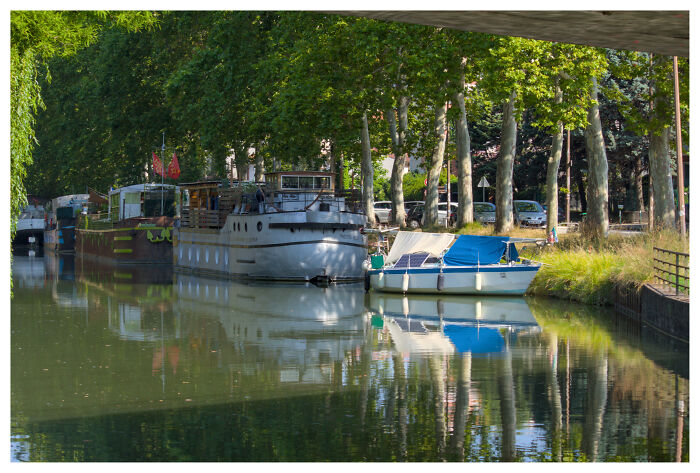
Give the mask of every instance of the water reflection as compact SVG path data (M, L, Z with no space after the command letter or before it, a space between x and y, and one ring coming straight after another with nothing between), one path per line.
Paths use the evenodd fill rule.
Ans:
M15 256L13 271L11 389L13 459L24 461L515 461L688 461L688 348L659 337L604 310L539 299L411 296L365 293L362 286L251 285L159 271L152 267L116 267L56 254L45 258Z
M175 314L189 320L200 320L205 317L217 326L228 347L240 358L236 361L250 367L269 362L268 370L273 366L280 383L331 383L334 362L341 362L347 354L359 349L365 344L367 335L363 286L359 284L342 285L330 288L323 288L308 284L245 284L177 274L175 281L176 296L174 304Z
M520 334L533 334L539 332L539 327L524 298L502 297L444 296L398 295L372 292L369 297L369 306L372 311L383 316L395 347L400 353L467 353L483 355L505 352L507 348L507 340L514 340Z

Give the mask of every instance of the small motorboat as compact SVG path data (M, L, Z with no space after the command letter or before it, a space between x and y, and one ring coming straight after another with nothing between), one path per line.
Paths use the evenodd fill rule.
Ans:
M385 260L381 255L372 258L371 267L367 272L366 286L377 291L400 293L498 295L523 295L541 266L538 262L520 258L515 243L530 243L538 240L495 236L459 235L443 233L399 232Z

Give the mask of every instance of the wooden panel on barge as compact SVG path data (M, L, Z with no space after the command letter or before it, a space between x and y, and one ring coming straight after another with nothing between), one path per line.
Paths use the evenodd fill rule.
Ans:
M112 228L100 229L91 229L89 221L86 229L83 221L76 233L76 253L82 256L92 256L118 263L135 263L172 264L173 253L172 248L173 219L169 217L163 217L149 218L137 217L123 220L115 223Z

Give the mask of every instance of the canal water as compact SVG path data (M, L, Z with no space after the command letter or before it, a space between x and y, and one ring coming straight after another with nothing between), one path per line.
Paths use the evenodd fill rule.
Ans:
M606 310L545 299L521 298L419 297L366 294L361 284L332 287L248 284L195 277L149 267L112 267L72 257L17 252L13 260L13 295L11 305L11 460L20 462L107 461L387 461L434 462L567 461L689 461L688 347Z

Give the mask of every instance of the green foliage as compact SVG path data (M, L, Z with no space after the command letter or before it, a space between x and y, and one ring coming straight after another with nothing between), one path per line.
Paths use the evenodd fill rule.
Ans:
M403 180L404 197L405 201L411 201L424 200L424 194L425 184L424 184L427 174L413 171L406 173Z
M40 93L41 89L37 81L39 63L45 63L55 56L68 57L95 40L99 31L107 26L125 27L132 30L137 30L153 24L154 14L147 12L118 12L114 13L91 11L78 12L74 11L12 11L11 16L11 191L11 236L16 228L16 219L22 206L26 201L24 183L27 173L27 169L32 163L32 154L36 139L34 129L37 111L44 105Z
M675 111L673 75L671 58L663 56L652 56L647 53L608 50L607 54L610 65L610 79L602 92L615 102L630 129L640 137L673 124ZM688 143L689 91L689 62L687 58L678 58L680 96L684 143ZM655 103L653 113L650 106L651 102Z
M11 207L11 236L15 233L17 220L22 208L27 202L24 184L27 168L32 162L32 152L36 141L34 135L35 114L43 104L39 92L39 87L36 76L35 57L32 51L28 50L22 54L14 51L11 55L11 151L10 159L11 171L10 201Z
M141 182L151 151L159 148L163 131L169 146L175 146L183 173L180 180L196 180L206 173L223 176L232 150L240 157L238 165L248 165L247 147L255 147L269 168L273 157L284 168L325 166L328 160L320 149L332 146L334 156L343 157L345 173L353 172L358 186L361 115L368 112L378 198L389 199L386 178L377 174L379 159L392 151L386 124L386 112L396 107L400 97L410 97L405 150L429 159L434 145L434 106L452 99L463 74L469 87L465 94L472 148L474 197L480 201L479 179L484 175L494 184L503 99L515 90L519 98L519 143L513 180L517 196L541 199L552 126L560 120L572 128L573 190L585 188L582 135L574 128L581 125L588 99L587 80L612 63L601 99L601 113L611 165L611 195L625 194L633 161L643 154L646 144L638 134L647 130L632 118L634 104L643 116L647 81L638 79L648 71L648 58L635 54L608 52L607 57L591 48L311 12L148 12L12 12L13 50L24 50L33 41L52 74L33 72L44 92L45 111L38 115L37 138L41 145L24 153L34 164L19 158L20 140L13 149L13 188L24 193L15 183L24 182L30 192L49 197L62 193ZM425 174L409 173L404 179L406 200L422 200ZM668 93L670 61L660 60L652 78L658 83L658 94ZM681 60L682 99L687 103L687 61ZM448 134L447 156L454 156L454 130ZM563 99L559 106L553 99L556 85L562 89ZM159 29L142 28L157 18ZM448 122L456 118L455 106L448 113ZM138 33L110 27L127 25ZM172 153L160 157L168 162Z

